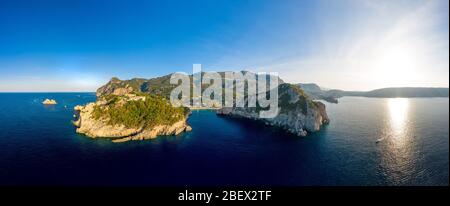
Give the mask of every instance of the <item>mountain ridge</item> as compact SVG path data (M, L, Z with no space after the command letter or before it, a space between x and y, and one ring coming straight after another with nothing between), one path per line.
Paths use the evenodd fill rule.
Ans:
M297 84L311 97L314 99L319 99L327 101L333 103L337 103L338 99L339 98L347 96L374 97L372 98L412 98L416 97L419 98L442 97L449 97L449 88L443 87L391 87L376 89L368 91L348 91L336 89L324 90L318 85L314 83L310 83L306 84L302 83Z

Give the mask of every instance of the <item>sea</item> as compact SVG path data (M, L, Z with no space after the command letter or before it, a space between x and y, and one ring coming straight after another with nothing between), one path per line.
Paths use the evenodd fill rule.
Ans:
M194 130L175 136L164 136L151 140L114 143L107 139L100 138L94 139L75 133L73 107L97 100L94 93L0 93L0 185L99 186L355 186L449 185L449 98L381 98L345 97L340 99L338 104L325 103L331 122L320 131L301 138L279 129L248 120L217 116L214 111L206 110L193 111L188 121ZM47 98L56 99L58 105L44 105L40 102Z

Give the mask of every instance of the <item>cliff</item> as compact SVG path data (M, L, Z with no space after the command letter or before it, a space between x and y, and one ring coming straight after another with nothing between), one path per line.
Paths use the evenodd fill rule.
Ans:
M273 118L259 118L259 114L260 108L223 108L217 111L217 115L221 115L251 119L264 122L269 125L282 128L289 132L299 136L306 136L308 132L315 132L320 130L323 124L328 124L329 120L324 103L312 101L297 85L287 84L282 84L278 86L279 94L279 112L277 116Z

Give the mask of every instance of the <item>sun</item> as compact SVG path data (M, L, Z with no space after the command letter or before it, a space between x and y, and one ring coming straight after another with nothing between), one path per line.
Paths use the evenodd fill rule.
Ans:
M416 65L417 59L414 54L414 50L413 52L409 47L396 46L386 50L382 53L380 58L375 69L382 81L386 84L392 86L406 86L410 84L417 78L417 74L416 70L417 64Z

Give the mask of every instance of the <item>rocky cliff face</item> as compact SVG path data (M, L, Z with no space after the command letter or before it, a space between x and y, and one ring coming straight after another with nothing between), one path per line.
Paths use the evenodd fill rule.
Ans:
M324 104L320 102L315 102L308 98L298 86L289 84L282 84L278 87L279 93L279 112L277 116L273 118L259 118L259 113L257 108L223 108L217 111L217 115L223 115L235 117L239 117L262 121L269 125L280 127L291 133L300 136L306 136L308 132L314 132L320 130L323 124L327 124L329 121Z
M94 138L111 138L113 142L123 142L133 140L140 140L151 139L155 138L160 135L177 135L183 132L192 130L192 128L186 123L186 119L181 120L173 124L169 125L159 125L149 128L142 127L130 128L123 125L110 125L106 120L102 119L95 119L93 116L94 107L102 104L102 102L97 102L93 103L90 103L85 106L76 106L75 109L78 115L78 119L73 123L77 127L76 132Z

